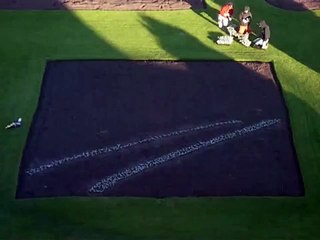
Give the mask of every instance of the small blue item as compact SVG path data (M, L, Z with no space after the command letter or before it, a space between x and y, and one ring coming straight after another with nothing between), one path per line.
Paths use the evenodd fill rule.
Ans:
M21 126L22 124L22 118L19 118L15 121L14 121L6 126L5 129L17 128Z

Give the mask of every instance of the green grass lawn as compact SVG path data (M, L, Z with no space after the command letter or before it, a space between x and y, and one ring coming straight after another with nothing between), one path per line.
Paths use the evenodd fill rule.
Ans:
M239 0L235 1L237 12L246 4L250 4L254 17L254 22L264 19L270 24L272 33L271 44L267 52L244 47L237 43L229 47L215 45L211 38L223 33L216 26L216 11L223 2L219 0L214 2L209 2L209 8L205 11L137 12L85 11L0 11L0 225L0 239L169 239L254 239L258 240L283 239L320 239L320 73L320 11L298 12L280 10L269 5L262 0L250 1ZM54 59L198 59L250 61L273 61L284 92L291 119L295 144L304 181L306 196L299 198L256 198L252 197L230 198L148 199L130 198L68 198L25 200L15 200L15 194L20 161L28 132L38 101L42 77L46 61ZM5 131L4 126L17 116L24 118L24 127L14 131Z

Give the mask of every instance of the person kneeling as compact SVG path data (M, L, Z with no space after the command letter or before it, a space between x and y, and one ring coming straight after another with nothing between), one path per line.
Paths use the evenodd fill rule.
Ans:
M261 37L256 39L253 41L254 45L254 47L262 49L267 49L270 37L270 28L264 20L263 20L257 25L262 29L261 36Z
M218 22L219 28L226 27L229 25L229 21L231 21L233 13L233 4L234 3L230 2L226 4L221 8L221 9L218 16Z
M250 25L252 18L252 13L250 12L250 8L249 6L245 6L244 11L241 12L239 16L239 25L238 34L240 37L243 36L246 32L250 32Z

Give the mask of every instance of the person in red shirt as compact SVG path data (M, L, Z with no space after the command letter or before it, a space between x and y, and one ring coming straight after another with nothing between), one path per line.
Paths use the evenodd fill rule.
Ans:
M229 2L223 6L220 11L218 17L218 24L219 28L226 27L229 25L229 21L231 21L234 10L233 9L233 3L231 2Z

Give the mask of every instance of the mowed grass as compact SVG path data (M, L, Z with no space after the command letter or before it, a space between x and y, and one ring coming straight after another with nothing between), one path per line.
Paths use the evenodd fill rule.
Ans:
M252 1L234 0L238 12L246 3L251 6L255 23L263 18L270 24L272 32L271 46L266 52L244 47L237 43L229 47L215 45L211 39L223 33L216 26L216 11L223 2L219 0L214 2L209 2L209 8L205 11L137 12L83 11L70 12L66 11L0 11L0 172L0 239L185 239L320 239L320 94L320 30L320 11L296 12L281 10L268 5L262 0ZM39 96L42 78L46 61L55 59L199 59L249 61L273 61L277 74L282 86L290 115L295 144L304 181L306 196L299 198L256 198L252 197L220 198L154 199L124 198L67 198L24 200L15 200L15 195L20 161ZM22 117L24 121L23 127L13 131L5 131L3 127L15 117ZM253 31L259 30L254 26Z

